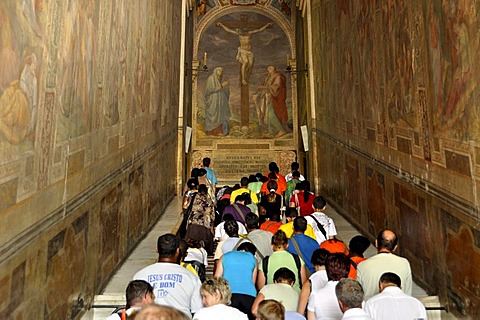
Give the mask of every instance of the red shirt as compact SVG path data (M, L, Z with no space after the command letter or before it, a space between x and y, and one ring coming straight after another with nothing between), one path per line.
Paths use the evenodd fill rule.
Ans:
M304 201L304 191L302 191L297 194L298 199L298 203L300 207L300 216L307 216L313 213L314 211L313 207L313 203L315 198L314 194L310 192L310 194L307 202ZM295 194L292 194L291 198L290 199L290 204L291 202L295 203Z

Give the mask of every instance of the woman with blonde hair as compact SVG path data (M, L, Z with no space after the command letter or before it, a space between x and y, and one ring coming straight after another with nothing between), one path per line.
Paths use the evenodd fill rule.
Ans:
M209 278L203 283L201 288L202 302L205 306L205 307L196 312L193 318L195 320L224 320L227 316L229 320L248 320L247 315L234 308L229 306L231 301L231 290L228 281L222 277L212 277L214 278Z

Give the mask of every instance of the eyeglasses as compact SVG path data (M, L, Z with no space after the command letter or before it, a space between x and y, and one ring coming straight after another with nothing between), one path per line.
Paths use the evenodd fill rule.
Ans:
M212 286L214 286L214 281L211 279L209 279L205 281L205 284Z

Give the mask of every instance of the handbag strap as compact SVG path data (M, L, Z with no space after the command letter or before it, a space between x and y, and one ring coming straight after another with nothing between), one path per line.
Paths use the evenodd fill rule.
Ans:
M245 221L245 217L243 213L236 203L233 204L233 205L236 210L240 215L242 217L243 221Z
M314 214L309 215L314 219L317 224L318 227L322 233L325 239L327 240L327 238L326 231L321 223L315 218Z
M239 239L233 248L232 251L236 251L239 246L242 242L243 241L245 240L243 239Z
M299 255L302 260L305 261L305 260L301 251L300 250L298 245L295 239L294 240L294 236L293 236L289 239L291 239L297 253L297 255Z
M263 260L264 256L258 248L257 247L257 251L256 252L260 258L261 259ZM247 236L244 238L246 239L252 243L253 245L253 241Z

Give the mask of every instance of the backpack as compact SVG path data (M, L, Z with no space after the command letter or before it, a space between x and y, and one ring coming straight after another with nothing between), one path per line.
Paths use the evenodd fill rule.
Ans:
M125 306L121 307L119 307L115 309L112 313L112 315L115 314L117 314L120 320L121 319L122 320L133 319L140 309L140 308L133 307L128 310L131 311L127 313L127 310Z
M121 320L125 320L127 319L126 312L126 308L124 307L118 307L120 308L116 308L112 313L112 315L115 314L117 314Z
M206 268L204 264L198 261L194 260L190 261L184 261L184 267L188 266L186 265L190 265L194 268L198 275L202 283L206 280Z
M301 264L299 256L295 254L289 252L292 256L295 262L295 264L297 268L297 273L298 281L300 289L302 288L301 271ZM267 282L268 263L270 256L266 256L268 257L263 258L262 263L262 267L265 277L265 278Z

